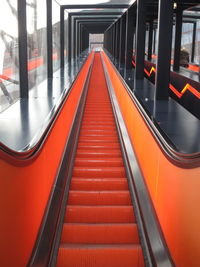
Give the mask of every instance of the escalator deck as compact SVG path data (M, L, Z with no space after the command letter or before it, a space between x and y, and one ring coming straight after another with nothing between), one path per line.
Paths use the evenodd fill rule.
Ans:
M57 263L56 267L140 267L145 266L131 199L118 136L103 69L100 53L95 54L90 81L77 149L70 188L58 254Z

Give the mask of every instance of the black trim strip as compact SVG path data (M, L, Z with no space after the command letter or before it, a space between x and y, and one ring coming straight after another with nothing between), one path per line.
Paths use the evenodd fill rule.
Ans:
M136 96L131 90L127 84L110 59L109 58L110 63L118 76L123 85L137 109L144 121L148 127L157 144L158 144L162 151L169 161L173 163L175 165L181 168L193 168L200 167L200 152L189 154L182 153L176 150L168 140L163 135L159 128L155 125ZM107 56L109 57L105 50L104 50Z
M52 57L53 51L52 42L53 44L52 37L52 0L46 0L47 8L47 68L48 78L52 78L53 76L53 62Z
M144 181L144 178L136 158L135 153L130 140L119 106L111 81L109 77L108 72L104 60L102 59L104 71L112 105L119 136L121 146L128 179L129 183L129 188L130 190L138 227L141 239L142 246L145 260L145 265L149 267L157 266L158 267L173 267L174 265L169 252L155 211L151 199Z
M98 4L94 5L63 5L61 6L65 9L99 9L97 8L102 9L122 9L129 8L129 5L127 4L106 4L108 5L104 4Z
M26 4L26 0L18 0L18 20L19 44L19 66L20 86L20 97L23 98L28 98L29 91L28 78L28 62L27 43L27 23Z
M50 266L55 265L60 237L59 233L61 234L63 218L64 218L65 211L69 188L72 172L74 162L77 143L84 106L90 77L93 60L92 60L84 85L81 97L77 108L75 117L72 126L69 137L66 143L63 156L60 165L56 179L56 181L53 187L44 216L32 254L31 258L27 266L29 267L38 266ZM48 262L51 257L51 263Z
M61 69L65 68L64 67L64 60L65 62L64 57L65 59L64 54L64 38L65 34L64 29L64 10L62 6L60 6L60 56L61 54L60 59L61 59L60 64Z

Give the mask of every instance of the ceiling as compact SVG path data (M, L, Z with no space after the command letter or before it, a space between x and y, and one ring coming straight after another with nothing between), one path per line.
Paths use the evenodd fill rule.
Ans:
M65 6L67 11L72 17L74 19L78 21L86 27L90 33L102 33L127 10L128 7L136 2L138 0L78 0L56 0L59 4ZM158 15L158 0L147 0L147 6L148 4L147 13L147 19L156 19ZM191 8L200 1L197 0L176 0L177 5L182 5L183 9ZM199 16L199 7L193 10L193 17L196 10ZM86 21L82 19L86 17ZM97 19L95 21L94 15ZM88 23L86 22L88 17Z
M90 33L102 33L116 20L127 10L128 6L129 6L135 2L137 0L80 0L56 0L60 5L64 5L65 6L69 5L72 6L73 4L73 8L66 8L67 12L70 13L73 19L80 20L80 23L84 25ZM88 14L86 16L88 19L88 23L84 20L83 22L83 18L86 18L84 14ZM85 6L86 4L86 7L82 7ZM93 6L93 8L90 7Z

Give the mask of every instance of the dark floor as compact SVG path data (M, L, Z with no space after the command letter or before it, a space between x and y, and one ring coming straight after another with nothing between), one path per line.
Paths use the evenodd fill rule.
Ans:
M119 69L119 63L115 61L115 65L133 92L137 97L143 105L149 115L152 119L155 124L163 131L171 144L180 152L192 154L200 151L200 120L198 119L187 110L174 100L170 96L168 101L158 101L154 105L154 85L150 81L145 78L141 81L134 81L134 69L127 71L122 65Z
M0 114L0 142L11 149L15 151L25 151L32 147L37 143L56 111L61 101L66 94L75 78L86 57L87 53L85 53L77 62L73 62L70 68L67 64L64 71L59 70L54 73L53 79L49 79L42 82L38 85L32 88L29 93L29 99L20 99Z

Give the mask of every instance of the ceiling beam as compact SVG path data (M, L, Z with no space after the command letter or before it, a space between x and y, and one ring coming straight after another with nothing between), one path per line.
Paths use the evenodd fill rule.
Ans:
M64 9L99 9L97 8L104 9L124 9L129 7L129 5L127 4L106 4L108 5L104 4L97 4L93 5L62 5L60 6Z
M123 12L69 12L69 15L74 16L105 16L103 15L107 16L111 15L115 16L113 15L119 16L123 14Z

